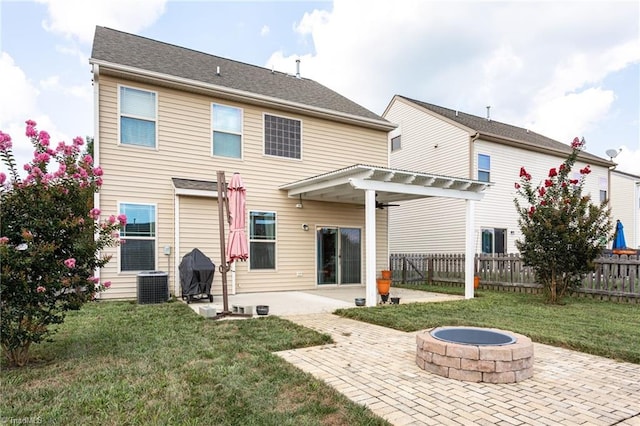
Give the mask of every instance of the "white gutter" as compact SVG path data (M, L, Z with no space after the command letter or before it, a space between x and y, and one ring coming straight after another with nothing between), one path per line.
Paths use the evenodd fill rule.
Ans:
M99 124L99 65L93 64L92 69L93 79L94 115L94 120L93 151L94 167L98 167L100 163ZM94 192L93 199L94 208L100 208L100 192ZM97 268L94 272L94 276L100 279L101 275L101 269ZM99 233L95 232L94 237L97 241L99 237ZM101 293L98 293L96 297L101 299ZM95 254L99 257L99 252Z

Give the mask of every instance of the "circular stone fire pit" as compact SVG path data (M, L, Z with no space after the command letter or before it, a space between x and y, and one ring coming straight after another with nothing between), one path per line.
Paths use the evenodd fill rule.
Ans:
M514 383L528 378L533 375L533 345L530 339L523 335L502 330L471 327L441 327L430 330L426 330L418 333L416 338L417 344L417 351L416 362L419 367L425 370L442 376L464 381L498 383Z

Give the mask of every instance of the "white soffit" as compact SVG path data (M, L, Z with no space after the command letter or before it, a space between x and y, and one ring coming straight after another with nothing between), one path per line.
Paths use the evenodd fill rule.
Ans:
M377 201L384 203L410 200L431 197L441 197L479 201L484 197L484 191L492 184L475 180L372 166L359 164L280 186L281 190L288 191L289 198L300 198L307 200L348 203L355 204L364 204L364 190L375 190L377 195Z

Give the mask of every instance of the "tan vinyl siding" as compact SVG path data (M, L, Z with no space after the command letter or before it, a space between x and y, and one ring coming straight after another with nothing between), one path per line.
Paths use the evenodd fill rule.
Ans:
M362 228L363 280L364 276L364 210L357 205L303 201L304 209L296 209L297 199L288 199L286 192L278 190L281 185L358 163L377 165L387 165L387 137L385 132L290 113L286 113L175 90L121 81L123 85L157 92L158 108L158 140L157 149L117 145L118 136L117 81L103 74L100 78L99 127L99 156L105 183L100 195L101 209L108 214L116 213L117 202L154 203L158 205L158 256L156 268L165 271L168 267L162 248L166 245L172 246L171 265L171 290L176 289L175 274L174 208L175 198L171 177L215 181L217 170L225 171L228 181L234 172L240 172L247 189L247 220L249 210L277 212L277 267L275 271L249 270L246 262L237 263L237 292L288 290L314 288L316 284L315 228L317 224ZM179 229L179 259L193 247L198 247L210 257L217 266L220 262L216 199L178 196L180 208ZM243 159L211 157L211 106L212 102L243 108ZM302 160L264 156L263 113L302 120ZM135 274L118 273L117 250L110 250L114 260L102 271L103 279L111 279L114 287L103 296L112 298L135 297L136 287ZM377 255L378 269L383 269L387 263L386 216L378 213ZM220 273L215 272L214 293L220 290ZM310 232L302 231L302 223L309 224Z

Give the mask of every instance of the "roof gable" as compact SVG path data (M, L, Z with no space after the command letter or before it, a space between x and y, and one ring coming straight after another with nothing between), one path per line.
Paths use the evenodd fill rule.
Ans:
M559 154L569 155L572 151L570 146L537 133L530 130L493 120L446 108L398 95L397 97L405 100L445 118L449 121L479 133L481 138L500 143L507 143L518 146L524 149L553 151ZM579 156L580 160L608 167L613 166L613 162L589 153L582 150Z
M95 33L90 63L99 63L102 67L121 66L180 79L202 83L224 89L232 90L311 107L330 112L343 114L393 127L387 120L315 81L220 57L178 46L115 30L97 26Z

